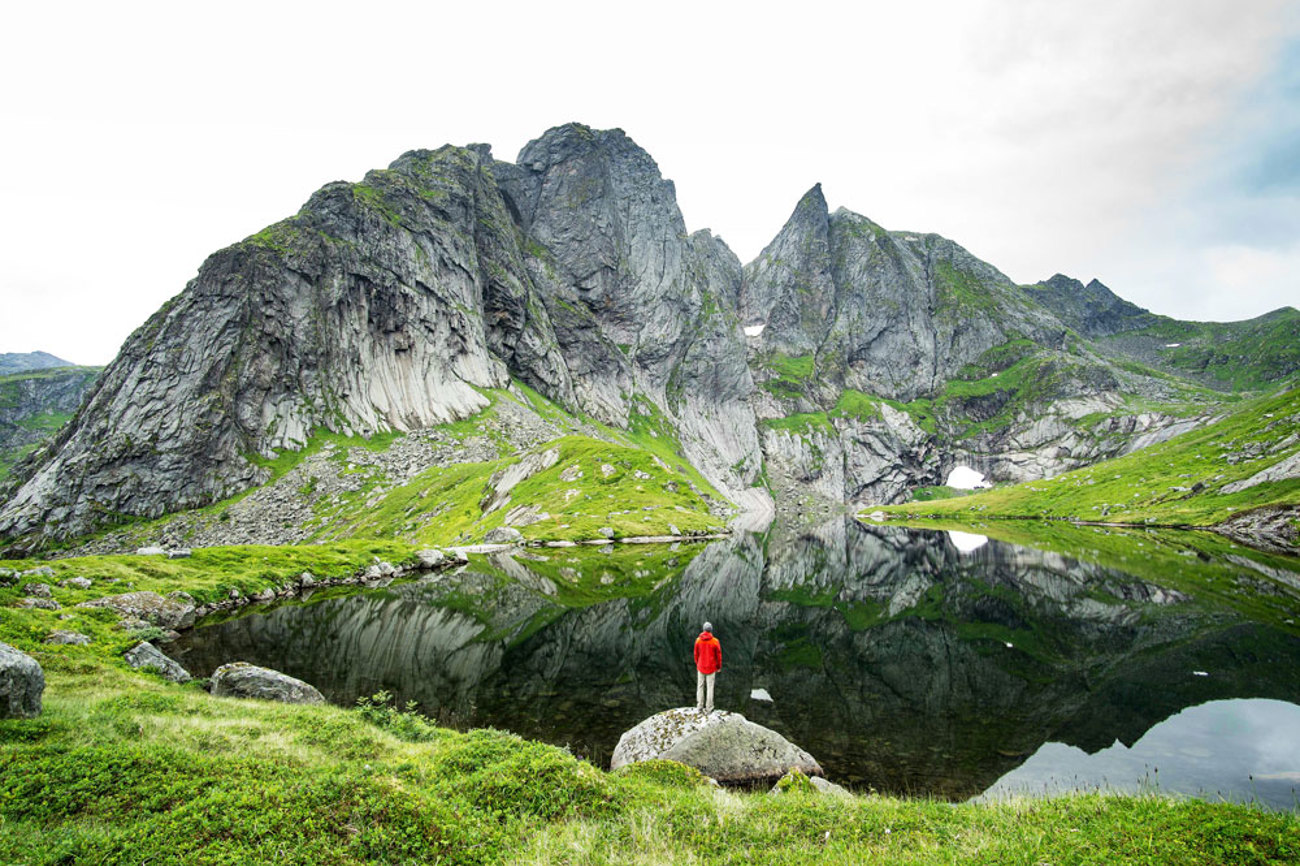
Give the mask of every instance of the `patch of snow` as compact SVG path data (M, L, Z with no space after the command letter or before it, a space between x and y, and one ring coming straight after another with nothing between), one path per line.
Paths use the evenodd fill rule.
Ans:
M953 469L945 482L948 487L959 489L976 489L990 486L985 480L984 475L966 466L962 465Z
M756 325L747 326L743 328L744 334L749 337L756 337L760 335L765 328L765 324L758 324Z
M1177 348L1183 344L1176 342L1172 343L1165 344L1165 348Z
M987 536L954 530L947 530L950 540L960 553L967 554L972 552L987 544L989 540Z
M751 691L751 700L769 702L773 702L773 699L766 689L762 688L756 688Z

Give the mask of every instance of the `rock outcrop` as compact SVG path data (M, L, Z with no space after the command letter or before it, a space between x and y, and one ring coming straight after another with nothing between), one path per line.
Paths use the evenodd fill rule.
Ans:
M249 698L301 704L324 704L324 698L315 687L301 680L270 669L249 664L245 662L235 662L219 667L211 676L211 692L214 696L223 697Z
M188 597L165 597L152 591L137 591L123 594L103 597L82 603L76 606L87 608L106 608L112 610L125 620L139 620L162 629L179 630L192 626L196 618L196 607Z
M771 784L793 770L809 775L824 776L820 766L813 757L774 731L749 721L741 714L723 711L708 712L691 708L677 708L652 716L624 734L614 752L611 769L639 761L656 759L671 760L691 766L724 785L748 785Z
M27 654L5 643L0 643L0 718L34 718L40 715L42 707L42 696L45 684L43 671L38 663Z
M146 669L156 671L167 680L178 683L188 682L192 677L180 664L163 653L150 642L144 641L131 648L124 654L124 658L130 667L137 669Z

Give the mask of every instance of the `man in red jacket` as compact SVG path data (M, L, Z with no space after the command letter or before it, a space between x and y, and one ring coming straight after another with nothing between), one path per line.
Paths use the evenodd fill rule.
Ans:
M714 683L716 672L721 668L721 649L719 641L713 636L711 623L705 622L701 633L694 644L694 656L697 669L697 708L712 713L714 702Z

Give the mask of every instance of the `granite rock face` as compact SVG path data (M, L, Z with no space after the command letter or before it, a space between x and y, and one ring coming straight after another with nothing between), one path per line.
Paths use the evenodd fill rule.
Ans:
M1019 289L1005 276L952 242L937 235L889 232L864 217L841 208L830 215L819 184L802 198L784 228L756 260L745 267L740 312L747 326L766 325L756 339L759 358L771 353L794 357L815 354L821 387L840 386L904 402L935 391L963 367L994 347L1021 336L1046 347L1063 343L1066 328L1047 311L1025 301Z
M177 683L183 683L190 680L191 676L180 664L163 653L151 643L144 641L131 648L125 653L124 658L131 667L137 669L150 669L155 670L167 680Z
M323 697L315 687L300 680L270 669L249 664L245 662L234 662L218 668L211 677L211 693L215 696L224 696L278 701L287 703L320 704L325 702Z
M513 163L495 159L486 144L411 151L357 183L327 183L293 216L211 255L191 282L132 335L52 442L18 467L0 498L0 538L21 540L22 550L85 534L123 516L147 518L209 504L268 481L267 459L304 446L316 429L351 434L421 430L476 414L490 403L482 391L522 382L569 410L615 427L675 436L681 454L742 511L771 512L768 476L778 476L777 498L861 504L899 500L918 484L938 484L957 461L967 461L998 480L1036 477L1123 452L1177 422L1157 415L1131 435L1080 429L1080 418L1119 410L1121 393L1170 400L1169 385L1114 367L1075 332L1106 334L1148 321L1098 283L1080 288L1063 276L1030 291L939 235L892 232L845 208L830 213L819 185L807 192L773 242L746 267L708 230L688 233L671 184L648 154L622 132L567 123L527 144ZM264 503L248 500L230 516L249 541L295 541L312 513L308 503L280 503L279 537L255 517ZM1027 387L945 389L955 380L991 382L1029 357L1037 359ZM486 506L510 510L510 478L501 476ZM450 462L482 462L502 455L462 449ZM805 430L778 422L803 415L826 419ZM554 436L512 446L519 453L545 446Z
M267 471L248 458L301 447L315 428L362 434L383 430L407 431L468 416L488 405L476 388L506 388L512 375L568 407L623 427L640 415L665 414L679 430L685 455L727 494L744 500L762 464L748 394L753 389L735 310L740 264L721 241L703 232L687 236L672 188L646 153L618 130L599 132L571 123L525 146L516 165L493 160L486 145L411 152L356 184L330 183L313 195L299 214L212 255L189 285L132 335L46 457L23 474L0 514L0 536L68 537L96 528L105 512L150 517L215 501L267 480Z
M75 412L100 372L99 368L71 367L44 352L21 356L9 355L0 356L0 376L6 376L0 383L0 468L8 469L22 459L25 452L36 446L28 461L39 461L59 425ZM0 480L0 500L8 486L8 479ZM10 359L8 370L4 369L5 359ZM47 369L60 366L66 369Z
M0 718L34 718L40 715L42 696L45 684L43 672L39 664L27 654L7 644L0 643Z

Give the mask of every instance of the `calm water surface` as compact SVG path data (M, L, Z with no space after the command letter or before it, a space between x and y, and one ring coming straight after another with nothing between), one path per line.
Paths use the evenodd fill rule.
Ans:
M712 622L725 650L716 703L781 732L817 757L831 778L856 788L954 799L1079 788L1149 788L1295 808L1300 775L1300 563L1170 536L1075 533L1046 545L1067 554L941 532L875 528L839 520L787 539L745 536L703 547L546 550L485 558L453 574L263 610L190 631L171 651L197 676L235 659L272 667L314 683L333 702L348 705L383 688L446 724L499 727L567 747L597 763L606 762L621 733L652 713L694 702L692 643L703 620Z

